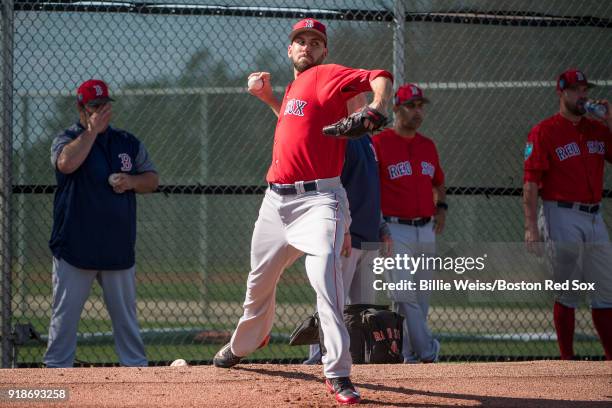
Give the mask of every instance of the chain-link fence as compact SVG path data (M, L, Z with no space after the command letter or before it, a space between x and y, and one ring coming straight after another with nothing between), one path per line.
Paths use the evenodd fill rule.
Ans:
M315 1L304 4L288 1L225 1L222 6L205 0L144 3L4 0L2 18L2 164L0 208L2 219L3 316L3 366L10 365L10 350L23 336L8 336L16 328L29 323L43 338L17 343L20 364L41 363L51 310L51 256L47 245L51 230L54 174L48 158L52 138L77 120L74 96L77 85L90 77L107 80L115 99L113 124L137 135L147 147L162 177L161 192L138 198L137 281L139 322L151 362L181 358L205 362L225 342L240 316L249 264L250 237L264 189L264 176L270 161L275 118L268 108L245 92L246 77L252 71L270 71L279 95L291 79L292 69L285 54L291 25L307 15L321 20L329 27L329 62L364 68L381 68L393 71L398 82L409 81L421 84L432 101L422 131L436 141L447 177L450 210L446 232L440 239L440 253L458 253L454 242L472 243L483 252L516 254L514 260L494 270L501 276L541 277L542 265L522 252L523 219L520 198L523 146L530 127L557 109L553 81L566 67L581 67L599 87L592 94L606 97L612 86L612 60L608 49L612 41L612 3L597 1L391 1ZM456 292L433 296L430 319L434 334L443 340L442 359L478 359L556 357L549 293L500 297ZM277 289L277 315L270 346L252 355L253 359L302 361L308 350L286 346L289 332L314 309L315 295L309 285L301 262L286 270ZM80 322L77 361L93 363L115 363L110 323L99 287L94 287ZM597 357L602 354L585 308L577 320L578 354ZM607 205L603 216L612 219Z

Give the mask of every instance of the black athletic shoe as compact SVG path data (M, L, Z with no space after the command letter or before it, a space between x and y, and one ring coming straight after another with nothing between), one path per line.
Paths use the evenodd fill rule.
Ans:
M232 353L231 348L231 343L228 343L218 351L214 357L213 362L214 366L222 368L228 368L232 367L236 365L241 361L242 357L237 356Z
M349 377L341 377L337 378L326 378L326 385L329 393L335 394L336 401L341 404L358 404L361 400L360 394L356 389L352 383Z

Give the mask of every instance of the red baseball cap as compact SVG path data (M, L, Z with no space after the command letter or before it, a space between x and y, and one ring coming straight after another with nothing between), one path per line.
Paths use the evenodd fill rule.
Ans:
M394 103L397 106L404 104L408 102L412 102L417 100L421 100L425 103L429 103L428 99L424 97L422 89L416 85L412 83L408 83L400 86L395 94Z
M292 43L294 38L294 37L300 33L309 31L314 33L320 36L327 45L327 40L326 29L325 25L318 21L314 19L310 18L306 18L296 23L293 27L289 37Z
M79 104L91 106L101 105L110 101L114 101L109 95L108 86L103 80L91 79L82 83L77 90L77 100Z
M585 85L589 88L595 87L595 84L588 82L585 74L581 71L577 69L570 69L560 74L557 80L557 90L561 91L572 87L576 85Z

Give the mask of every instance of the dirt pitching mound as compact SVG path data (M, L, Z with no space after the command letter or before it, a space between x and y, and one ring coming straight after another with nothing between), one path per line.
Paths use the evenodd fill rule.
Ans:
M209 366L131 368L22 369L0 370L0 387L4 396L0 401L1 407L40 406L105 407L235 407L239 406L260 407L318 407L337 406L333 397L325 392L321 366L252 364L238 366L232 369L220 369ZM440 407L472 406L503 407L612 407L612 362L582 362L538 361L514 363L478 363L411 365L363 365L354 367L352 378L362 394L363 406ZM69 399L58 403L29 401L20 403L6 399L7 390L16 388L47 389L68 389Z

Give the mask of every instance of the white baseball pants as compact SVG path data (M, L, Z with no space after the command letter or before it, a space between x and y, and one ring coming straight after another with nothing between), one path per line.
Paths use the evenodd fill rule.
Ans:
M251 248L251 270L248 277L243 314L231 339L231 351L238 356L245 356L256 350L270 332L275 314L275 298L276 286L283 271L302 255L306 255L305 265L309 280L317 295L317 306L327 352L323 359L325 377L349 377L351 368L351 358L349 350L349 337L343 319L344 293L340 253L344 233L350 225L350 216L346 194L338 177L317 180L317 191L293 195L280 195L267 189L253 233Z

